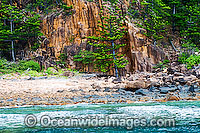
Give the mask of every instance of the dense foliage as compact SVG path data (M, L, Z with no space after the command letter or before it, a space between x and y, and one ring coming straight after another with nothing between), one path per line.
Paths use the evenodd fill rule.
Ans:
M11 73L19 72L20 73L27 70L30 70L39 72L40 70L40 65L36 62L31 60L29 61L21 61L17 63L13 62L10 62L5 59L0 59L0 72L4 74Z
M42 22L41 19L41 14L43 15L53 11L53 9L57 7L63 10L68 16L71 12L72 6L68 6L60 0L32 0L28 1L8 0L3 0L1 1L0 2L0 57L4 57L10 60L12 56L12 60L15 61L15 57L16 51L22 50L28 47L31 50L35 50L41 45L40 36L42 36L40 24Z
M37 38L43 34L40 31L40 23L41 23L40 19L40 15L34 12L24 10L20 9L16 6L12 5L12 3L8 3L3 1L0 4L0 48L2 56L6 57L10 60L10 53L9 55L11 48L13 51L12 55L14 59L14 46L11 46L11 44L16 46L17 47L25 48L28 44L29 48L37 49L39 45L39 38Z
M90 70L89 69L89 65L93 64L95 57L93 52L91 51L85 50L81 50L78 54L74 56L74 61L78 62L79 64L80 62L82 67L81 68L84 72L84 70L86 67L87 65L88 67L88 71L87 69L88 73Z
M132 18L136 25L142 28L146 29L146 33L142 33L144 34L151 40L154 45L158 44L158 40L165 38L166 38L170 41L170 45L173 45L172 40L178 38L180 43L182 46L181 56L179 60L180 60L181 63L187 63L181 59L185 58L189 60L194 57L196 57L195 52L197 52L199 47L200 47L200 22L199 24L200 18L199 19L200 11L199 0L191 0L187 1L179 0L143 0L139 3L135 0L131 0L129 8L128 13L131 18ZM195 63L188 62L189 67L187 68L191 68Z

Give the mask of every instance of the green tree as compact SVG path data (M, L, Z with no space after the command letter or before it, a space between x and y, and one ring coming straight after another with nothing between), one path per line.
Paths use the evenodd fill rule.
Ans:
M139 3L135 0L134 0L130 2L130 4L128 12L129 16L135 20L136 25L144 29L146 29L146 33L142 33L144 34L151 40L153 44L156 44L157 40L159 40L165 37L168 30L167 27L170 23L168 20L168 19L170 16L169 12L168 12L171 8L164 3L163 4L162 0L146 0Z
M144 33L152 42L152 44L156 44L157 40L164 38L168 38L170 43L177 52L177 50L175 47L172 42L173 39L180 39L180 44L182 45L183 51L181 54L180 61L183 63L185 61L181 61L181 60L185 60L196 52L199 51L200 43L200 35L199 30L200 32L199 19L200 10L199 1L197 0L184 1L176 0L144 0L139 3L135 0L134 0L130 2L130 5L128 11L129 16L132 18L132 22L134 22L140 27L146 30L146 33Z
M124 58L126 56L120 52L120 48L124 47L126 44L119 43L122 41L122 40L124 36L127 31L125 28L126 27L124 24L125 18L125 14L122 13L122 10L119 5L123 4L116 0L115 2L110 4L110 7L105 6L106 2L101 6L101 9L99 14L101 18L101 19L98 23L98 28L96 29L99 34L96 36L90 36L87 38L91 40L88 43L94 47L94 51L95 61L94 61L96 69L103 72L107 72L111 70L110 69L112 66L114 68L116 77L119 77L118 73L119 69L124 68L127 64L128 61ZM105 15L105 12L108 12L108 15Z
M74 61L78 62L82 64L83 68L82 68L84 72L84 68L86 67L87 64L88 68L88 73L90 70L89 71L89 66L91 63L92 65L95 58L94 55L92 51L85 50L81 50L78 54L74 56Z
M29 44L30 48L36 44L38 43L38 36L41 36L42 34L40 31L40 22L42 22L38 19L40 18L39 14L32 12L28 12L25 10L21 10L16 6L12 5L12 3L8 3L3 1L0 4L0 49L6 53L11 49L12 51L12 55L13 61L15 61L14 50L14 42L19 42L21 43L17 45L22 45L22 41L24 41L24 45ZM12 42L10 45L9 42Z

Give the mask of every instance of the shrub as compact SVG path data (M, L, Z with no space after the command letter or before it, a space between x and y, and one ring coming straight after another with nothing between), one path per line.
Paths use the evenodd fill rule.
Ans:
M163 61L163 65L164 64L170 63L170 61L166 59Z
M58 71L53 68L54 67L49 67L46 71L47 74L54 75L58 74Z
M180 55L179 56L178 61L183 64L185 64L186 63L186 59L190 56L186 53L184 52Z
M188 55L187 53L182 53L181 56L180 56L178 61L183 64L186 64L188 69L192 69L192 67L197 65L200 64L200 55L194 55L196 54L192 55Z
M34 70L38 72L40 71L40 65L36 62L32 60L28 61L20 61L19 64L19 70L25 70L29 69Z
M166 59L164 61L157 64L152 68L154 69L161 68L162 69L167 67L169 65L167 64L171 62L170 61Z
M12 62L9 62L5 59L0 59L0 72L5 73L3 74L9 73L16 72L18 67L16 63Z
M188 70L189 69L192 69L193 66L200 64L200 56L198 55L192 55L185 60L185 61L187 65Z
M36 71L34 70L32 70L28 72L29 75L35 77L36 77L40 74Z
M58 66L59 65L65 66L66 64L65 60L66 60L68 56L67 55L66 53L61 53L59 57L58 57L59 59L60 60L56 62Z

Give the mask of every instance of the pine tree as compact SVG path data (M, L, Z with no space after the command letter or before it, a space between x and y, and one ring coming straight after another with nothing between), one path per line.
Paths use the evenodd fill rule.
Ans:
M98 25L97 32L100 33L96 36L89 36L88 39L90 39L89 44L93 46L94 47L94 51L95 61L94 61L96 69L103 72L109 72L111 67L114 68L116 77L119 77L119 69L124 68L127 64L128 61L124 58L126 56L120 52L120 48L124 47L127 44L124 44L120 43L124 36L127 31L126 30L124 24L125 18L125 14L122 13L122 9L118 6L120 1L116 1L113 3L108 7L104 5L109 3L104 3L101 7L101 9L99 14L101 18L102 19L98 21ZM108 12L108 15L105 15L105 12Z
M84 67L85 69L87 65L88 67L88 73L90 70L89 71L89 66L91 63L92 65L95 58L92 51L85 50L81 50L78 54L74 56L74 61L81 63L81 64L83 67L82 68L84 72Z
M41 17L37 14L33 12L28 12L24 10L20 10L19 8L15 6L10 3L9 4L5 1L6 2L2 1L0 4L0 48L3 52L8 53L7 49L10 50L11 48L13 61L15 61L14 51L15 47L14 46L14 42L18 41L19 42L25 41L25 45L29 43L30 48L36 44L37 44L38 40L38 36L41 36L42 34L40 31L40 22L42 22L38 19ZM12 42L10 45L9 42ZM17 45L22 45L23 44L19 44ZM17 44L15 44L16 47Z
M169 12L167 11L171 8L165 4L160 0L150 0L142 1L141 3L137 3L137 1L133 0L132 2L131 0L130 6L128 12L129 16L135 20L136 25L146 30L146 33L142 33L145 35L151 40L153 44L156 44L156 41L161 39L165 37L168 29L167 30L167 26L171 23L169 23L168 19L170 16Z

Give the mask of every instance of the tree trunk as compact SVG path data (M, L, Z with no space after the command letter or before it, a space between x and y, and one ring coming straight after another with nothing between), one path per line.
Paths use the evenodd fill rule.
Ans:
M13 40L11 40L12 52L11 52L12 54L12 58L15 63L15 59L14 48L14 44ZM10 23L11 23L10 27L11 25L11 33L12 35L13 27L13 22L12 19Z

